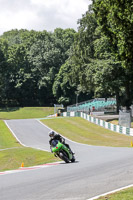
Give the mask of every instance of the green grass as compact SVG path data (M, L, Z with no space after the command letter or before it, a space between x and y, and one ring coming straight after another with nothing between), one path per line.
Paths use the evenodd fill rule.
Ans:
M9 130L6 126L4 122L5 121L0 120L0 149L2 149L14 147L19 147L21 146L12 135L9 131Z
M38 165L46 163L53 162L58 160L60 159L55 158L51 153L38 150L30 148L22 147L21 147L17 149L4 150L6 151L0 151L0 171L3 171L13 169L19 169L17 168L21 167L22 162L24 163L24 167L26 167Z
M30 148L27 148L20 145L13 136L2 120L0 120L0 150L3 149L5 149L6 150L0 151L0 171L2 171L14 169L21 167L21 163L24 162L24 166L26 167L31 166L42 164L50 162L58 161L60 159L55 158L51 153L38 150ZM7 149L8 148L13 148L11 149Z
M52 107L26 107L20 108L22 107L17 107L15 108L1 108L0 111L0 119L20 119L37 118L42 118L47 116L51 114L54 114L54 108Z
M128 136L118 133L111 131L94 124L89 122L86 120L79 117L75 117L73 118L68 117L66 118L62 118L46 119L41 121L52 129L65 136L66 137L71 139L71 140L86 144L92 145L103 146L123 147L130 147L131 143L131 141L133 138L132 136Z
M133 189L131 186L131 188L124 190L123 190L119 192L117 192L113 194L107 195L103 197L98 198L97 200L133 200Z

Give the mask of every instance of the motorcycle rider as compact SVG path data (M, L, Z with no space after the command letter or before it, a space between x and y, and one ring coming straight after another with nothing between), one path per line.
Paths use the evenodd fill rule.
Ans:
M61 142L63 144L68 148L69 148L69 151L73 154L74 154L71 149L69 145L65 143L65 139L60 135L55 133L54 131L50 131L49 133L49 137L52 139L49 140L50 148L51 150L51 144L53 140L57 140Z

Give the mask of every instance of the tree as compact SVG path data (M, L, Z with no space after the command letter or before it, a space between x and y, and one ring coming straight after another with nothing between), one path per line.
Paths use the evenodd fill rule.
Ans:
M8 65L6 59L6 53L8 46L7 41L4 39L0 39L0 105L2 105L6 102L4 102L6 97L6 93L8 78L7 80L8 70Z
M75 103L75 95L74 95L76 90L76 86L74 84L73 86L71 85L69 77L71 72L71 67L72 67L70 63L69 64L69 60L67 60L67 62L63 65L61 67L58 74L56 76L53 86L53 93L59 103L62 103L66 105L69 104Z
M132 101L133 95L132 96L133 81L132 76L133 78L133 62L132 64L133 56L133 28L132 30L133 24L133 8L132 1L126 0L93 0L93 8L97 21L101 28L101 31L106 35L113 54L118 61L122 64L125 74L124 86L125 88L125 102L122 104L125 105L128 110L130 106Z
M23 106L36 105L46 105L54 102L55 98L52 92L52 88L55 76L59 71L61 66L69 56L69 50L73 42L74 38L75 31L72 29L65 29L67 30L60 29L56 29L53 33L45 31L40 32L36 31L20 30L15 29L4 33L0 38L0 42L4 41L2 44L0 47L1 60L0 61L1 66L0 70L1 82L1 89L3 92L3 97L9 105L19 105ZM7 81L1 81L5 79ZM7 46L3 43L7 44Z
M95 58L94 46L94 42L98 36L95 35L95 31L97 27L97 23L93 12L92 11L91 7L90 6L87 12L86 12L78 22L79 26L78 29L78 33L75 34L75 38L73 46L71 49L69 60L71 71L69 75L70 83L70 85L75 85L76 88L75 91L79 96L79 99L83 101L84 100L91 98L94 96L94 83L92 73L93 75L93 66L94 62L93 61ZM81 93L83 98L82 100L81 98Z
M83 15L82 19L79 20L79 24L78 33L75 34L75 39L73 47L71 48L71 52L68 63L68 59L66 64L70 63L69 64L69 74L67 74L67 78L69 81L69 85L70 89L74 84L76 94L87 94L89 98L96 97L103 97L107 98L116 96L117 100L117 110L119 110L119 106L122 101L120 103L120 97L123 97L123 91L125 78L125 72L122 66L120 61L116 60L115 56L112 53L108 38L101 31L100 25L98 26L94 13L90 7L88 11ZM58 78L58 82L56 78L58 87L57 91L61 94L61 85L64 80Z

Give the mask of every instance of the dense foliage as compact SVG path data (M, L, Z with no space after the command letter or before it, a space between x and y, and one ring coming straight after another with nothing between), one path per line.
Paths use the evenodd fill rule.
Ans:
M107 37L111 51L115 57L120 63L123 68L124 74L123 84L125 92L124 100L123 104L127 106L127 108L131 105L133 96L133 2L128 0L93 0L93 9L98 23L101 29L101 32Z
M116 97L117 101L117 110L119 110L119 105L126 106L128 110L130 105L131 105L133 97L133 66L132 62L133 58L133 53L131 48L133 41L132 26L133 28L132 19L132 9L127 10L129 6L131 9L133 4L127 1L99 0L95 0L88 10L79 21L79 27L78 32L75 36L75 40L74 42L72 51L67 62L64 66L66 69L66 64L71 66L71 71L69 67L69 74L67 74L70 86L76 86L76 91L80 98L83 94L83 93L92 95L94 97ZM65 77L63 69L60 72L63 77ZM121 21L116 19L120 16ZM128 30L125 30L127 26Z
M78 30L77 32L72 29L66 29L64 30L60 28L55 29L53 33L45 31L40 32L24 30L12 30L3 34L0 38L0 101L1 105L51 105L57 102L65 104L65 105L75 103L78 97L78 101L82 101L97 97L102 97L106 98L111 97L116 97L118 109L120 104L128 108L131 105L133 97L133 47L133 8L132 1L124 0L93 0L93 3L89 7L85 14L78 21Z
M3 34L0 38L0 101L0 105L19 105L23 106L42 105L48 105L52 104L55 100L52 92L52 88L55 76L58 73L61 66L65 62L69 55L69 49L73 43L75 31L72 29L68 29L64 30L59 28L52 33L45 31L41 32L24 30L12 30Z

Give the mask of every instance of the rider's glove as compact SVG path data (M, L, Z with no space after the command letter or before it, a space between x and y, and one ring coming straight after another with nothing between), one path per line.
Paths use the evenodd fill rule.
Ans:
M63 137L62 139L62 143L65 143L65 139Z

